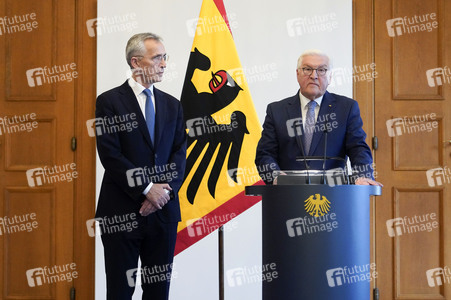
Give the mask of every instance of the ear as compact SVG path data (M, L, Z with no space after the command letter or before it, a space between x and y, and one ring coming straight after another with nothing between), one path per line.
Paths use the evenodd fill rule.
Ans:
M131 64L133 68L133 69L138 68L140 68L139 61L140 60L136 57L132 57L131 60Z

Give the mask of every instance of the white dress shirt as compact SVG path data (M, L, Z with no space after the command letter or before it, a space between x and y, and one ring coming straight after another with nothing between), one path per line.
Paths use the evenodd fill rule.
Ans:
M143 92L146 88L137 82L131 77L128 81L129 86L130 86L134 93L137 99L139 106L144 117L145 118L146 118L145 113L145 104L147 97ZM155 113L156 113L155 106L154 89L154 85L152 84L149 88L150 92L151 90L151 94L152 104L153 104Z
M300 101L303 125L303 129L305 130L305 124L306 116L308 109L308 103L313 100L311 100L307 98L300 92L299 93ZM317 104L315 108L315 123L317 119L319 114L320 107L323 97L323 95L318 98L314 100Z

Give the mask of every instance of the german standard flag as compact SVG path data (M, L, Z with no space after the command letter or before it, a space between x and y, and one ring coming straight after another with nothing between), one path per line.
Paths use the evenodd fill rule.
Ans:
M182 216L182 221L179 225L175 254L179 253L220 227L259 201L258 197L245 197L244 192L245 186L261 182L254 162L256 149L261 133L261 129L234 42L222 0L204 0L198 20L181 97L188 134L187 163L184 182L179 193Z

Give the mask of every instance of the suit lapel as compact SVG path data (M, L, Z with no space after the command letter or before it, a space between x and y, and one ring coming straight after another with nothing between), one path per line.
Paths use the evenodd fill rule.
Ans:
M164 94L159 90L154 87L155 106L156 108L155 130L155 144L154 142L155 148L159 142L164 130L164 124L166 124L166 119L169 112L167 112L167 105L165 105L165 103Z
M302 122L301 104L300 106L299 90L296 95L291 98L286 107L287 116L287 120L295 119L300 118ZM302 154L302 147L301 143L302 143L301 139L304 134L303 126L301 124L301 128L302 136L300 136L296 135L296 141L301 152Z
M125 106L131 113L135 113L137 117L138 128L144 136L146 141L153 150L153 147L147 125L135 95L133 92L127 81L121 86L120 92L121 94L121 99Z
M330 115L335 109L335 101L333 97L326 91L323 97L321 104L320 109L315 127L320 130L315 130L313 136L311 145L310 150L308 155L311 156L315 151L324 133L323 128L327 128L326 125L327 122L330 122Z

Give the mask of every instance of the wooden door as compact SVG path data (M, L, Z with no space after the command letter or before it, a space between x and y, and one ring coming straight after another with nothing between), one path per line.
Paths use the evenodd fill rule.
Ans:
M356 38L355 51L359 62L374 59L378 76L371 85L355 87L355 97L366 99L365 103L374 107L374 115L369 118L370 128L369 132L378 138L378 149L374 151L378 180L384 184L383 195L375 199L373 210L374 232L373 251L378 273L375 283L379 290L381 299L451 299L451 238L449 229L451 213L451 174L449 170L451 163L451 98L451 73L448 69L451 65L451 6L449 1L392 0L372 1L355 1L355 20L360 27L355 27Z
M0 252L0 299L69 299L71 290L79 282L87 282L80 294L87 300L93 295L93 240L87 235L85 222L94 212L93 166L86 167L85 163L95 161L94 142L88 135L84 126L87 116L93 116L95 93L93 85L85 84L85 91L81 90L86 79L92 80L94 49L91 45L96 41L87 35L85 24L88 11L95 12L95 2L66 0L51 1L7 0L0 5L0 86ZM78 136L80 140L87 141L82 149L75 151L72 147L73 138ZM78 56L88 49L90 53L82 59ZM93 3L82 10L81 4ZM92 98L84 98L85 103L76 103L88 95ZM86 155L83 163L80 154ZM86 70L85 64L92 65ZM85 208L79 209L84 202Z

